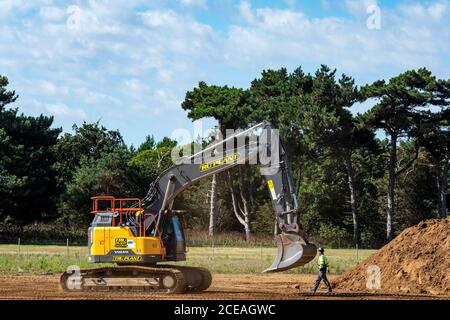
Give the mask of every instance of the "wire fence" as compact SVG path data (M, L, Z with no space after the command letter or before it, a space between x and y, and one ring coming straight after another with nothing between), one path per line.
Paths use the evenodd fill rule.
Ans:
M254 241L236 240L232 239L228 240L223 238L219 239L209 238L211 239L186 239L186 245L190 247L238 247L251 248L268 247L272 247L276 245L277 242L268 240L259 242L258 241ZM15 239L0 240L0 245L45 246L87 246L88 242L87 240L79 240L75 239L67 238L63 240L59 239L58 240L24 239L19 237Z
M0 245L6 245L29 246L86 246L87 244L87 240L83 241L79 240L73 240L69 238L67 238L63 240L57 239L59 240L36 240L24 239L19 237L15 239L4 240L0 240Z
M213 237L208 238L191 238L186 240L186 247L210 247L214 252L214 248L272 248L276 247L276 240L269 240L265 239L260 241L256 240L249 241L223 238L216 239ZM63 240L59 239L57 240L25 239L18 237L19 238L4 240L0 239L0 245L17 246L17 249L29 246L55 246L59 247L63 246L70 247L87 247L88 243L87 238L86 240L72 239L68 237ZM325 246L326 249L341 249L345 250L347 249L354 250L356 256L358 256L360 251L365 249L356 247L352 248L345 247L343 248L338 247L334 248Z
M68 238L64 241L55 241L49 240L31 241L18 238L14 241L0 240L0 273L15 272L20 269L29 272L35 272L60 271L69 265L78 265L85 268L93 267L88 261L88 251L87 242L72 241ZM247 243L245 247L239 247L223 241L216 242L211 240L208 245L203 239L196 244L195 240L187 244L187 261L177 262L183 265L206 267L213 272L222 273L258 273L270 266L274 260L277 252L276 245L268 246L262 243ZM375 250L335 249L326 250L331 262L331 273L340 274L360 262L371 254ZM306 265L288 272L295 273L313 273L317 272L316 259Z

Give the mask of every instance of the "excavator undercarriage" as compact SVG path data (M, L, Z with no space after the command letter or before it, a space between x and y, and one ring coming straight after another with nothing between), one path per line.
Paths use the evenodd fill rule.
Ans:
M60 284L65 291L80 292L117 292L130 291L160 293L167 293L180 294L190 292L199 292L205 290L211 285L212 277L208 269L191 267L166 265L161 265L156 267L140 266L123 266L77 270L70 270L61 275Z

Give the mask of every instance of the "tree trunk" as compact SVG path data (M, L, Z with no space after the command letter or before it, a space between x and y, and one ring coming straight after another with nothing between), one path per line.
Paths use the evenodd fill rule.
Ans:
M397 135L393 134L391 137L390 155L389 162L389 173L388 196L387 219L386 227L387 231L387 241L391 241L394 237L395 232L395 228L394 223L396 207L395 206L395 192L397 177L396 178L397 155Z
M250 220L249 215L245 215L245 219L244 220L245 224L244 225L246 240L248 242L250 241L251 237Z
M250 219L251 213L249 209L249 202L247 199L247 193L250 193L249 188L246 188L244 181L244 174L243 170L246 170L241 166L239 166L238 169L239 173L239 177L238 182L239 183L240 195L241 201L243 205L243 209L241 210L244 217L244 222L245 222L244 226L246 237L246 241L250 241L250 232L251 234Z
M441 165L441 163L437 165L437 175L438 197L438 207L439 217L442 218L446 218L447 216L447 208L446 197L448 189L448 176L449 164L447 158Z
M246 201L242 194L242 190L240 190L241 196L241 200L243 200L243 202L244 210L240 208L238 201L236 197L233 189L231 175L229 171L228 173L228 179L229 187L232 199L233 212L238 220L244 228L246 237L246 241L249 241L251 236L250 219L250 214L248 210L248 206Z
M356 246L360 247L360 241L361 239L360 234L359 215L358 217L357 201L356 190L355 179L352 162L351 157L351 153L345 157L344 161L347 172L348 178L348 183L350 194L350 200L352 216L353 221L354 241Z
M211 188L210 209L209 231L209 236L214 236L215 226L216 213L217 209L216 205L217 193L217 176L215 173L212 177Z
M215 224L217 209L217 173L212 176L211 188L210 193L211 191L210 205L209 234L210 236L214 236L215 230ZM225 132L225 127L221 121L219 119L219 130L223 139ZM216 139L220 138L216 134Z

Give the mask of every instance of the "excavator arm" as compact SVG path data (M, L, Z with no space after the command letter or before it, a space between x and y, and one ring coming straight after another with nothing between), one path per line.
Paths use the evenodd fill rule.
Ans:
M156 215L156 219L147 219L156 223L156 229L164 236L167 226L164 222L164 215L171 211L174 200L184 190L197 181L246 163L259 165L261 172L267 183L276 217L275 234L278 250L276 259L273 263L265 272L273 272L287 270L308 263L316 256L316 247L308 241L299 222L299 209L290 167L286 151L278 135L278 131L268 122L263 122L246 130L238 132L220 141L189 157L180 158L177 164L167 170L151 184L149 191L141 202L147 213ZM151 226L146 224L145 229Z

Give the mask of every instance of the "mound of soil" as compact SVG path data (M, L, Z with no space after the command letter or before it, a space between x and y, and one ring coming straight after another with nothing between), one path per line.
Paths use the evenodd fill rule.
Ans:
M393 240L367 259L355 267L349 270L337 279L336 287L343 290L354 291L366 291L370 289L377 289L383 291L402 293L426 293L450 296L450 218L445 219L433 219L422 222L405 230ZM378 270L381 277L381 282L376 280Z

